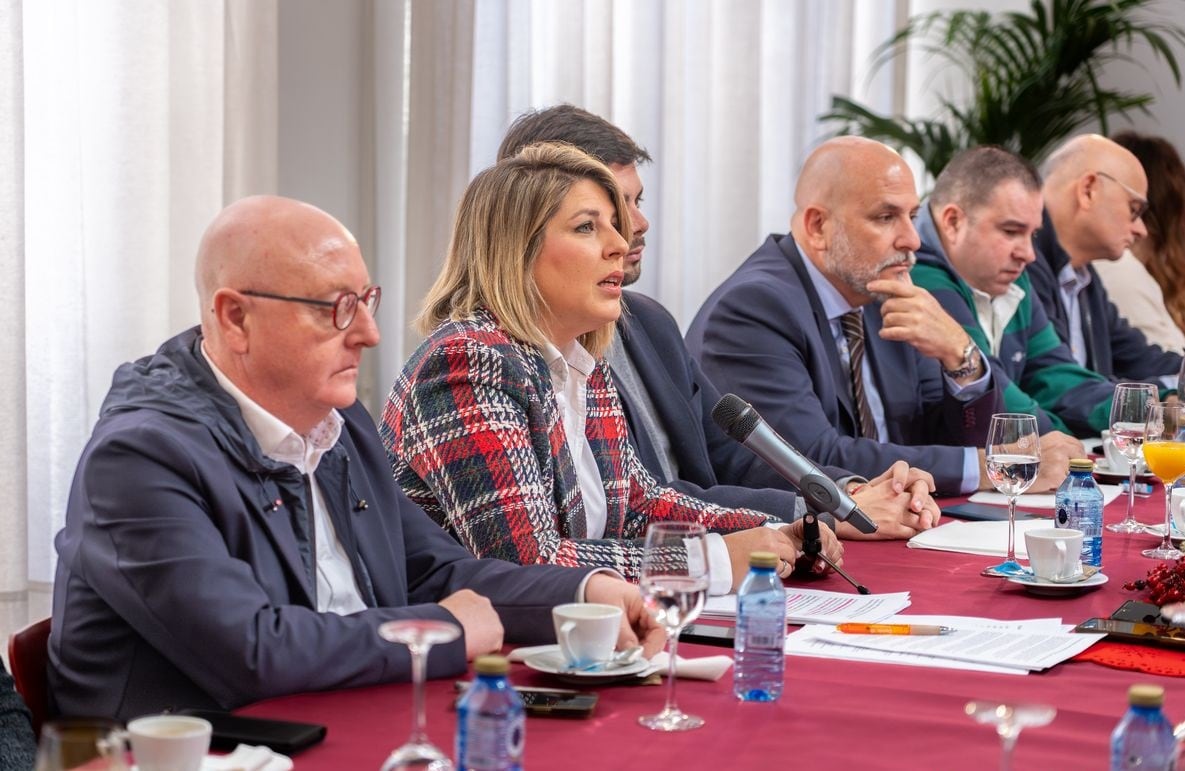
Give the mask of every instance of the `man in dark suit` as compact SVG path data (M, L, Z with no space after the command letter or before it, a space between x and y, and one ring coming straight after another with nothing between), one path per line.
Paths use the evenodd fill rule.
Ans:
M920 206L912 174L898 154L882 144L858 137L840 137L824 143L807 158L797 183L791 235L772 236L707 299L688 331L687 344L714 383L752 402L771 425L811 457L867 474L899 459L932 472L939 492L965 493L988 486L982 456L990 415L1000 407L999 393L983 356L967 334L926 291L912 285L908 276L919 241L911 220ZM1049 489L1064 477L1064 465L1044 464L1036 488Z
M1099 135L1084 135L1067 140L1047 161L1043 192L1046 210L1043 225L1036 239L1037 259L1027 270L1034 290L1059 336L1069 347L1076 362L1110 379L1154 382L1175 390L1182 359L1179 352L1167 351L1151 343L1118 313L1091 263L1096 260L1118 260L1135 241L1148 235L1142 217L1147 208L1147 176L1137 157L1120 145Z
M751 508L791 519L796 509L795 488L747 449L726 435L711 418L711 411L721 396L688 352L674 318L659 302L637 292L625 292L618 334L607 355L628 421L631 441L647 470L665 484L701 499L725 506ZM560 105L519 116L508 130L497 155L502 159L537 141L564 141L606 162L620 184L629 210L633 235L624 266L623 287L634 283L640 277L645 238L651 224L640 208L644 191L637 165L651 161L650 155L623 131L602 118L572 105ZM892 465L869 482L837 467L824 471L849 487L862 510L878 522L877 538L907 538L937 523L940 513L932 498L933 482L929 474L902 463ZM836 533L845 538L863 537L853 527L835 522Z
M234 708L250 701L295 692L357 686L409 678L408 649L382 640L376 629L386 620L431 619L455 623L462 633L457 641L436 647L428 669L433 677L459 675L474 656L499 649L508 640L537 641L551 636L550 607L579 599L617 604L626 611L620 641L657 650L663 636L643 610L637 589L608 573L475 559L403 495L395 483L372 419L355 397L360 354L380 341L374 315L379 299L353 236L327 213L293 200L261 196L232 203L210 225L199 249L196 276L203 323L164 343L156 354L119 368L75 477L58 548L49 672L57 708L64 713L124 718L174 707Z

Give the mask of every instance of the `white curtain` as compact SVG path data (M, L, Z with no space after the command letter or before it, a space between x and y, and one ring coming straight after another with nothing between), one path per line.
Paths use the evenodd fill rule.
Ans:
M117 364L144 355L197 318L190 273L199 233L222 205L247 193L280 192L313 200L354 228L385 291L381 319L385 342L370 360L363 398L375 411L418 335L407 326L442 259L456 202L471 175L493 162L499 140L512 119L525 110L570 101L614 121L650 150L656 162L642 170L652 228L640 290L661 299L685 325L709 291L771 232L787 229L794 175L805 153L827 130L815 121L834 93L850 94L886 112L903 103L899 72L866 79L867 54L900 22L905 0L596 0L238 0L162 4L153 0L0 0L0 324L0 395L9 409L0 412L0 482L8 496L0 514L0 632L46 614L54 566L52 538L61 525L74 467Z
M641 171L646 192L644 207L653 223L638 289L661 300L683 324L688 323L704 298L770 231L786 232L792 208L793 180L806 151L828 131L815 118L829 108L831 93L853 94L886 112L896 107L890 70L872 82L867 79L868 52L895 30L899 3L894 0L686 0L678 3L661 0L478 0L476 7L471 174L491 163L505 127L523 111L569 101L615 122L651 152L655 163Z
M49 612L47 591L54 575L52 536L61 526L75 463L92 427L116 365L151 352L164 339L197 319L191 258L203 228L227 199L246 191L274 189L274 162L266 163L275 128L263 140L257 130L274 111L275 41L259 31L275 16L275 1L233 0L226 3L160 3L153 0L3 0L0 48L0 145L7 150L0 161L0 313L4 314L0 392L6 405L0 439L6 461L1 472L7 502L0 515L0 626L8 630Z

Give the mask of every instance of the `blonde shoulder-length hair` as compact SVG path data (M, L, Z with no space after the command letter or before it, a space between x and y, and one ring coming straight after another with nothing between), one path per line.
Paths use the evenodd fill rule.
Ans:
M520 152L479 173L468 186L457 209L452 236L442 271L427 295L415 326L426 335L444 321L471 318L481 307L490 310L508 334L542 349L548 341L540 325L547 306L533 279L533 267L543 244L546 226L575 182L586 179L599 185L607 192L616 212L617 230L628 243L631 234L628 211L615 177L605 165L571 145L554 141L525 146ZM579 336L580 344L595 356L600 357L613 339L613 322Z

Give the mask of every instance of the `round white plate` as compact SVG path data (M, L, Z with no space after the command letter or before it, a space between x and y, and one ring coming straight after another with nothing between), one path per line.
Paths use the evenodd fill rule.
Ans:
M1071 583L1054 582L1034 576L1025 575L1008 577L1008 581L1021 585L1033 593L1053 595L1075 593L1087 589L1103 585L1109 580L1105 574L1099 572L1087 579Z
M1163 524L1155 525L1144 525L1144 532L1149 535L1159 538L1163 538L1164 528ZM1178 530L1174 524L1170 532L1170 539L1175 542L1180 542L1185 539L1185 536Z
M1112 467L1106 458L1100 458L1095 460L1093 469L1094 473L1104 476L1111 477L1120 477L1126 480L1129 476L1129 472L1126 468L1122 469L1117 469ZM1140 463L1137 469L1137 482L1149 482L1156 481L1155 476L1151 474L1143 463Z
M557 675L568 678L587 679L615 679L625 676L635 675L646 671L651 665L647 659L640 659L630 664L606 670L580 671L574 671L569 669L563 656L558 649L538 652L525 658L523 663L528 667L541 672Z

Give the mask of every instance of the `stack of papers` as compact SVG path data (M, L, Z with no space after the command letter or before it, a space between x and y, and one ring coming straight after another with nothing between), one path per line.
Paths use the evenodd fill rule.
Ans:
M980 555L1004 557L1007 552L1007 521L949 521L934 528L920 532L907 542L908 548L920 548ZM1024 534L1031 529L1044 529L1052 526L1048 520L1035 519L1015 521L1015 554L1018 559L1028 559Z
M981 618L949 616L896 616L891 623L928 624L951 627L957 631L944 635L889 635L840 633L831 625L809 625L787 636L785 650L787 655L805 656L881 663L948 668L1021 675L1051 667L1087 649L1106 635L1072 633L1072 626L1062 624L1061 619L1039 619L1019 621L1005 621Z
M910 596L908 592L884 594L862 595L787 587L787 622L795 624L836 624L848 621L862 621L877 622L899 613L910 606ZM703 617L728 620L736 618L736 595L727 595L708 599L701 614Z

